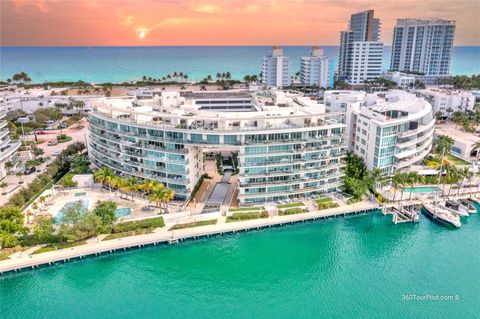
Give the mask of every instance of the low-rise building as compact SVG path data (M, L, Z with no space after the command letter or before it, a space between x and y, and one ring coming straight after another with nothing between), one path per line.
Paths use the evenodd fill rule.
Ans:
M476 136L475 134L466 132L462 130L454 123L449 122L435 125L435 137L442 135L448 136L452 138L454 142L451 149L451 153L460 157L467 160L474 160L478 158L479 154L479 150L474 150L474 143L480 140L480 137Z
M442 116L448 116L452 113L458 111L473 111L474 109L476 99L474 94L468 91L437 88L432 88L434 87L415 91L419 96L423 97L430 102L433 108L434 114L441 113Z
M398 72L392 72L388 71L383 73L382 76L385 79L395 82L398 87L404 90L405 90L412 87L416 80L415 76L409 74Z

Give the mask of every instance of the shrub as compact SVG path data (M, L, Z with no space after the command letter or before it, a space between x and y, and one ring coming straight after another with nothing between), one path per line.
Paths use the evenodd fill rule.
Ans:
M235 213L231 216L227 217L226 221L228 222L237 221L248 220L262 218L268 218L269 216L268 212L266 211L261 211L259 212L255 212L239 213Z
M280 210L279 213L280 216L287 215L291 215L296 214L303 213L306 211L302 208L298 208L298 207L296 208L291 208L283 210Z
M188 223L178 224L174 225L170 230L174 230L188 228L196 227L201 226L209 225L213 225L217 223L217 219L212 219L214 220L208 220L192 222Z
M115 233L127 232L132 231L139 229L146 228L155 228L164 227L164 222L163 217L158 217L154 218L136 221L132 221L121 223L114 225L112 232Z

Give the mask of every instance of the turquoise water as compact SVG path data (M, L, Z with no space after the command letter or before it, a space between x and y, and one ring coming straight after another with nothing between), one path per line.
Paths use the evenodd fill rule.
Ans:
M19 318L245 318L477 318L480 305L480 287L478 243L480 215L473 215L463 221L462 228L455 230L447 229L422 217L418 224L392 224L391 217L378 214L333 219L192 241L170 246L160 246L84 260L0 278L0 311L2 319ZM445 301L402 300L405 294L425 295L430 294L459 296L459 300Z
M117 208L115 211L115 216L118 218L124 217L131 214L131 208Z
M260 73L262 57L272 49L268 46L235 46L201 47L194 47L0 47L0 79L4 80L21 71L27 72L34 82L55 81L73 81L82 80L92 82L118 82L139 79L144 75L157 78L173 72L184 72L192 79L200 80L209 74L214 76L219 72L231 72L234 79L242 79L244 75ZM451 74L480 74L480 47L454 47ZM309 53L311 48L307 46L290 46L284 48L285 54L291 57L294 65L294 70L300 70L300 57ZM338 48L334 46L324 46L325 53L331 60L332 77L338 54ZM384 50L383 70L389 69L391 48L386 46Z
M420 187L409 187L403 188L404 193L405 192L420 193L429 193L442 191L437 187L422 186Z

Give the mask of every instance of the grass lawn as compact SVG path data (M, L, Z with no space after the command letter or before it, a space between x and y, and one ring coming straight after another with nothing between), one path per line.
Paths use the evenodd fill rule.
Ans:
M174 225L170 230L175 230L189 228L208 225L213 225L217 223L217 219L213 219L211 220L207 220L194 222L179 224Z
M55 250L60 249L69 248L82 245L86 243L86 241L78 241L80 242L68 243L60 243L50 244L34 251L32 254L37 254Z
M455 165L459 165L463 166L467 165L471 165L471 164L462 159L455 156L451 154L447 154L446 157L447 160Z
M300 202L295 202L297 203L293 203L287 204L277 205L277 208L281 209L282 208L288 208L299 207L303 207L304 205L304 204Z
M72 140L72 137L71 136L67 136L66 138L61 139L57 139L58 144L59 143L63 143L68 142Z
M263 206L259 206L257 207L242 207L233 209L229 209L230 212L234 212L251 211L255 211L264 210L264 208Z
M259 211L257 212L237 213L227 217L226 222L232 222L248 220L262 218L266 218L269 216L268 212L264 211Z
M328 198L320 198L315 200L318 209L321 210L325 209L334 208L339 206L338 204L332 201L332 199Z

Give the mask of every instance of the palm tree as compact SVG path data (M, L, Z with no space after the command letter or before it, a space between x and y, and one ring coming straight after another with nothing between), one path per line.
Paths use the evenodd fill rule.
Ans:
M453 138L452 138L449 136L444 135L440 135L437 140L436 143L436 147L435 145L436 150L439 154L443 152L445 153L443 154L450 154L451 148L453 146L454 142Z
M445 187L447 183L451 184L455 182L453 181L458 181L459 177L459 172L455 166L449 163L445 164L444 163L445 173L443 181L442 193L444 197L445 195ZM450 189L448 195L449 196L450 194ZM451 190L451 186L450 184L450 188Z
M472 171L471 173L468 167L466 167L458 171L460 177L458 187L457 193L457 197L459 197L461 188L465 179L470 179L473 175Z
M127 178L126 181L127 190L131 192L132 200L133 202L134 192L138 190L138 187L139 185L137 177L131 177L131 176Z
M393 202L395 201L396 193L398 187L401 183L401 173L395 173L392 177L392 184L394 188Z
M103 185L109 181L111 181L113 176L114 176L113 171L108 167L106 166L94 172L94 178L101 186L101 190L103 190Z
M163 184L160 184L158 185L152 189L149 199L151 202L155 202L156 206L156 207L160 208L160 213L161 211L161 204L163 200L164 196L164 188Z
M117 186L120 193L121 194L120 196L121 198L123 193L124 195L125 193L126 197L129 190L127 180L124 178L119 178L117 182Z
M3 189L3 193L5 193L5 191L9 184L5 182L1 182L0 184L0 188L1 188Z
M416 184L422 180L422 176L420 175L416 172L412 172L408 174L408 183L409 181L411 188L412 186L412 190L414 189ZM410 191L409 197L409 201L411 200L412 194L414 192Z
M207 81L211 81L212 80L212 76L211 75L207 75Z
M162 199L162 203L166 206L164 206L164 211L168 212L168 203L172 200L174 196L174 192L173 190L168 188L164 188Z

